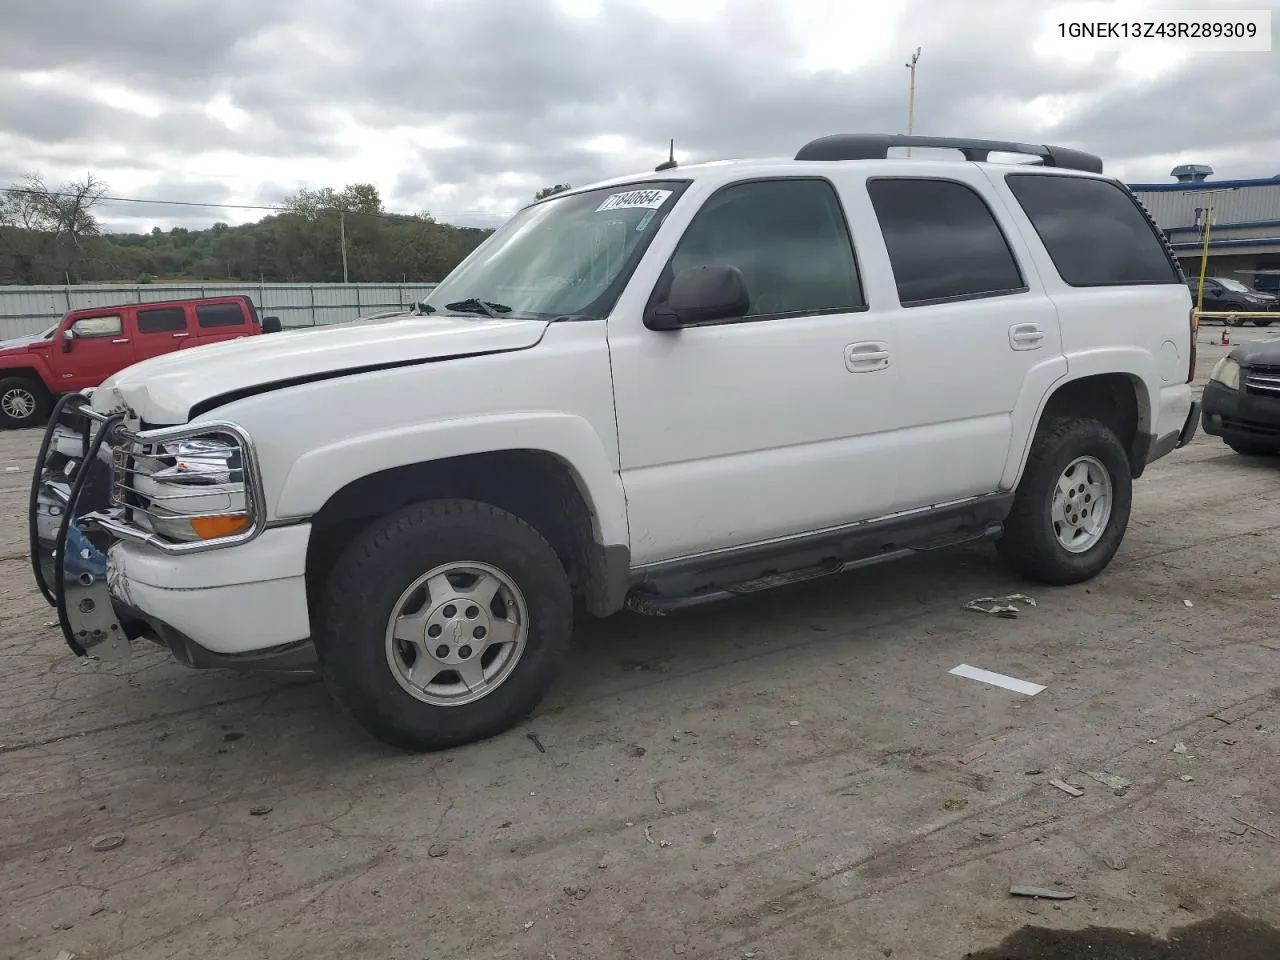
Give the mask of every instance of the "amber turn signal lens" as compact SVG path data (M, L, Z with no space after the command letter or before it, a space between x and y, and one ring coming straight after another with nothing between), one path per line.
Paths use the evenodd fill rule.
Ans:
M242 532L250 526L249 516L242 514L233 514L212 517L194 518L189 521L192 529L202 540L208 540L226 537Z

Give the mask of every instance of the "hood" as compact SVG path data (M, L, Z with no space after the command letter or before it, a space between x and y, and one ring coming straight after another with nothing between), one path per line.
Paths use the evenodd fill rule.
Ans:
M5 340L0 340L0 351L21 350L25 352L26 347L31 344L40 341L50 332L46 330L38 333L25 335Z
M1280 366L1280 335L1274 335L1268 338L1239 344L1228 353L1229 358L1243 365L1269 365Z
M188 421L193 407L229 395L242 395L352 373L471 355L526 349L538 344L549 322L541 320L403 315L259 335L184 349L140 362L110 377L92 395L93 408L104 412L125 405L150 425L171 425Z

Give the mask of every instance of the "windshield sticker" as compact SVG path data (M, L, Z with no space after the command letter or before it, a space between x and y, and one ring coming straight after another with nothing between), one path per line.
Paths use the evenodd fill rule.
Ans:
M650 190L637 190L614 194L608 197L596 208L596 212L623 209L659 209L673 191L669 190L652 189Z
M643 232L656 214L656 210L650 208L643 216L637 224L635 228L635 232Z

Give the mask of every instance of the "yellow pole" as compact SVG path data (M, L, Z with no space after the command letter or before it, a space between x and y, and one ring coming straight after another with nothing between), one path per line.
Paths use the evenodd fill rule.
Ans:
M1204 224L1202 253L1196 307L1197 313L1203 309L1203 294L1206 275L1212 214L1212 206L1206 206L1204 213Z

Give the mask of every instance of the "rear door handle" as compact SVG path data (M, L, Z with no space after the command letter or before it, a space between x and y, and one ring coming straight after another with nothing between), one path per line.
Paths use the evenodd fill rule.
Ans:
M855 373L872 372L884 369L889 366L890 358L887 342L867 341L847 345L844 352L844 359L847 370Z
M1009 339L1011 347L1015 350L1030 350L1039 348L1044 339L1044 332L1037 323L1020 323L1012 326L1009 331Z

